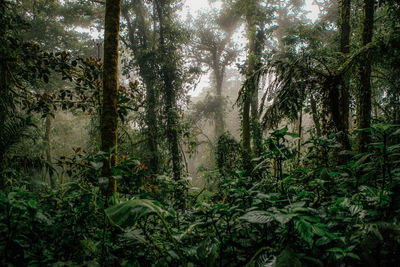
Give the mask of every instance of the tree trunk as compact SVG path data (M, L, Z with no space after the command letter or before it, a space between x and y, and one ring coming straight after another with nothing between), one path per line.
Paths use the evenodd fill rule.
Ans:
M219 104L216 106L214 122L215 124L215 129L214 133L215 137L216 141L224 131L224 126L223 107L222 90L223 80L224 76L218 68L218 66L216 66L214 70L214 73L216 81L216 96Z
M111 177L111 167L116 165L117 130L117 118L118 120L117 107L118 81L118 55L120 16L121 5L120 0L106 0L105 27L104 54L103 98L101 128L101 138L102 144L101 149L108 154L114 147L110 160L105 161L102 170L102 176L109 177L109 182L107 192L108 194L112 194L116 192L117 186L116 180Z
M7 108L6 96L8 93L9 80L7 70L7 66L5 61L1 61L3 62L0 62L0 94L0 173L1 173L3 169L3 163L5 155L5 148L3 144L4 142L3 138L4 124L6 120ZM3 188L5 184L4 177L0 174L0 188Z
M349 107L350 103L349 84L349 80L344 76L343 82L338 91L339 99L339 116L338 121L336 124L336 130L342 132L338 140L342 145L343 149L347 150L351 149L350 144L348 137L349 123ZM346 55L350 52L350 35L351 31L350 22L350 16L351 0L340 0L340 23L339 27L340 41L340 52Z
M149 168L152 173L158 173L159 167L159 162L158 139L158 126L157 113L156 111L158 102L158 98L154 86L152 82L148 81L146 84L146 113L145 118L148 129L147 132L148 143L148 147L150 154Z
M370 128L371 124L371 80L370 82L371 74L371 58L368 54L367 56L361 59L358 71L359 75L360 83L360 87L358 91L357 116L357 129L363 129ZM374 8L375 0L364 0L363 16L362 21L362 45L365 46L371 42L373 34L374 12ZM357 135L356 144L357 151L361 153L367 151L367 146L370 140L370 134L365 131L362 131Z
M245 94L243 99L242 108L242 153L243 167L249 174L252 170L251 155L251 123L250 112L251 104L253 100L253 94L255 93L254 82L248 82L245 89ZM247 36L249 43L249 49L247 58L248 64L246 74L246 78L248 81L252 79L257 62L256 61L255 49L256 29L255 18L253 13L255 9L255 5L254 0L251 0L246 7L247 13L245 16L247 25Z
M301 152L302 134L302 129L303 117L302 106L299 112L298 123L298 138L297 149L297 160L298 164L300 162Z
M181 158L179 148L179 141L178 126L179 128L176 100L176 92L177 88L174 87L173 75L175 75L177 70L176 61L171 54L175 52L169 46L168 48L165 42L165 22L164 13L165 3L162 1L155 1L159 20L159 33L161 57L162 60L161 73L165 103L165 112L167 120L167 128L166 130L169 143L172 162L172 168L174 179L178 182L181 178ZM178 198L182 198L181 192L178 192Z
M153 48L148 40L150 33L146 27L145 8L142 1L134 1L133 6L137 18L136 22L132 24L130 15L126 6L122 9L122 13L127 23L128 36L130 43L130 47L133 53L139 67L139 73L142 78L145 85L146 94L145 105L145 122L147 126L147 130L145 134L147 135L147 147L150 155L148 163L151 173L158 173L160 164L158 146L158 137L159 139L157 108L159 104L159 95L155 83L157 66L156 66ZM137 29L139 38L135 39L135 32ZM155 27L153 30L156 31Z
M44 141L46 145L45 154L46 152L46 159L49 165L50 164L52 160L51 155L50 134L51 130L51 123L52 123L50 114L46 116L45 125L45 130ZM54 175L51 174L49 166L46 173L49 175L50 185L53 189L54 188L56 184L56 180Z
M317 104L313 96L311 94L310 103L312 114L312 116L316 132L317 137L321 137L321 127L319 117L318 115Z

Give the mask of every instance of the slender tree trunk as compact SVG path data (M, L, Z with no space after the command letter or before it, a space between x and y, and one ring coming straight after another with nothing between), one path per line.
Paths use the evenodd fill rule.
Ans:
M165 37L165 19L163 10L166 4L162 1L155 1L159 20L159 32L161 57L162 59L161 74L164 90L165 108L165 112L167 120L167 128L166 130L169 143L172 162L172 168L174 179L178 182L181 178L181 158L179 148L179 138L178 129L179 125L178 120L178 116L176 102L176 90L172 75L176 74L176 61L171 54L175 52L169 47L167 47ZM182 198L182 192L178 192L177 198Z
M347 54L350 52L350 46L349 48L350 40L350 34L351 30L350 23L350 18L351 0L340 0L340 22L339 26L340 44L340 52Z
M338 140L342 145L345 150L350 150L350 143L348 138L349 122L349 107L350 103L349 84L349 80L345 77L344 77L342 85L340 85L339 90L339 119L336 125L337 130L342 133ZM339 27L340 43L340 52L346 55L350 52L350 35L351 31L350 22L350 16L351 0L340 0L340 23Z
M297 152L298 152L297 156L297 160L298 164L300 162L301 152L302 134L302 128L303 116L302 107L299 112L298 123L298 135L299 137L297 145Z
M317 137L321 137L322 133L321 132L321 127L319 118L318 114L317 105L315 100L313 96L311 94L310 103L312 114L312 116L316 132Z
M0 174L3 169L3 163L5 155L5 148L3 144L5 140L3 140L4 124L6 120L7 109L6 96L8 93L9 80L7 70L7 66L5 61L1 62L0 63L0 117ZM4 178L1 174L0 176L0 188L3 188L5 183Z
M224 131L224 127L223 106L222 92L223 78L223 74L222 76L219 70L214 70L216 81L216 96L218 100L218 104L215 111L215 119L214 117L215 129L214 133L215 137L216 141Z
M242 153L243 167L249 174L252 170L251 155L252 155L251 144L251 125L250 110L254 92L255 90L253 82L249 82L246 86L242 106ZM247 32L249 43L249 49L247 59L248 63L246 75L246 79L248 80L252 79L254 72L256 64L255 52L255 48L256 28L254 14L255 4L253 0L251 0L246 8L248 9L246 16L247 28Z
M368 55L361 60L358 71L359 75L360 83L360 87L358 91L357 116L357 129L363 129L371 127L371 80L370 82L371 74L371 57ZM373 32L374 14L374 8L375 0L364 0L363 16L362 21L362 45L364 46L368 44L372 41ZM370 133L363 131L358 134L356 141L356 147L359 153L367 151L367 146L370 140Z
M117 107L118 81L118 56L120 17L121 4L120 0L106 0L105 27L104 54L103 97L101 135L102 146L101 149L105 152L109 152L114 148L110 161L105 161L102 170L102 175L110 178L107 193L112 194L116 192L117 188L117 184L115 179L111 177L111 167L116 165L117 128L117 118L118 120Z
M155 83L157 66L156 65L154 57L148 55L153 52L153 48L148 40L150 34L146 27L145 8L142 1L134 1L134 8L137 18L137 28L133 25L127 8L123 8L122 11L124 18L127 22L128 35L130 43L130 46L137 61L139 68L140 75L143 79L146 88L145 111L145 121L148 128L146 132L147 138L147 147L150 154L148 165L151 172L154 173L158 173L160 162L159 158L158 141L159 130L158 129L158 122L157 107L159 104L159 95ZM139 37L137 41L135 38L135 31L138 30ZM138 50L136 46L141 47ZM142 51L151 51L146 53ZM153 30L156 31L155 27Z
M46 159L49 165L50 164L51 164L52 159L51 156L51 146L50 141L51 123L52 125L51 116L49 115L46 116L45 125L45 131L44 140L46 145L46 149L45 151L46 155ZM50 185L53 189L55 187L56 183L55 176L51 174L49 166L47 169L47 174L49 175Z
M150 170L154 173L158 173L159 169L159 162L158 139L158 127L157 112L156 112L158 101L157 92L156 94L155 88L152 82L147 82L146 85L146 113L145 117L148 128L147 137L148 135L148 146L150 154L150 162L149 166Z

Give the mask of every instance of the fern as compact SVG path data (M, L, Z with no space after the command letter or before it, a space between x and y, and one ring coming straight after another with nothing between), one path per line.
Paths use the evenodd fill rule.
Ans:
M33 127L36 127L31 118L31 117L22 118L18 117L13 117L15 118L6 121L3 126L1 135L0 144L4 149L6 151L10 150L24 138L29 138L30 136L29 130Z

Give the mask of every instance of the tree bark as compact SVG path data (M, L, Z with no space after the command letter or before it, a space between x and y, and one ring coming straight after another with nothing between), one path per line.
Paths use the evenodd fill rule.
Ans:
M105 24L104 57L103 95L101 135L101 141L102 143L101 150L107 153L114 149L109 160L105 160L102 170L102 176L109 178L109 182L107 192L109 194L115 193L117 189L117 184L115 179L111 177L111 167L116 166L117 130L117 118L118 120L117 107L118 81L118 53L119 39L120 17L121 4L120 0L107 0L106 3Z
M220 66L224 69L222 70L221 71L219 64L218 63L221 59L217 59L214 65L216 65L213 70L216 81L216 96L219 104L216 106L214 124L215 122L215 129L214 133L216 141L224 131L224 122L223 109L224 111L223 105L222 92L222 88L224 76L224 70L225 66Z
M311 94L310 103L312 114L312 116L316 132L317 137L321 137L322 133L321 132L321 127L319 117L318 115L317 104L313 96Z
M50 164L52 160L51 155L50 134L51 130L51 123L52 123L51 119L51 115L47 115L46 117L45 124L45 132L44 139L46 146L45 152L46 154L46 159L49 165ZM48 176L49 174L50 185L53 189L54 188L56 184L56 180L54 175L51 175L49 166L47 169Z
M349 107L350 103L349 84L349 80L344 77L343 82L339 87L338 93L339 99L339 116L338 121L336 124L336 130L342 132L338 140L342 145L343 149L347 150L351 149L350 144L348 137L349 123ZM351 0L340 0L340 23L339 27L340 43L340 52L346 55L350 52L350 35L351 31L350 22L350 16Z
M243 99L242 108L242 153L243 167L249 174L252 170L251 157L252 152L251 149L251 124L250 111L251 105L253 98L253 94L255 89L252 82L248 82L245 89L245 94ZM245 15L247 26L247 36L249 43L249 49L247 58L248 64L246 74L246 79L249 81L254 73L256 63L255 56L255 43L256 27L254 14L255 10L255 4L254 0L250 0L245 7Z
M148 41L151 35L146 26L145 8L143 2L144 1L134 1L133 6L137 21L132 24L129 12L128 11L128 7L122 8L122 13L127 23L128 36L130 44L129 45L133 53L139 68L139 72L145 85L146 94L145 105L145 122L147 126L147 129L145 133L147 136L147 147L150 155L148 160L149 170L153 173L158 173L160 163L158 146L159 148L158 135L159 135L158 124L157 106L159 105L159 94L156 87L156 73L157 67L155 62L154 49ZM136 30L138 35L136 37L135 35ZM155 27L153 30L156 31Z
M371 127L371 60L371 56L367 54L361 61L358 68L359 77L360 83L360 87L358 91L357 116L357 129L365 129ZM375 0L364 0L363 16L362 21L362 45L365 46L369 44L372 40L373 34L374 10ZM367 151L367 146L370 140L370 134L365 131L362 131L357 135L356 144L357 151L361 153Z
M165 27L166 27L165 22L164 12L165 4L163 1L155 1L159 23L159 40L161 56L161 74L163 85L163 90L165 102L165 111L167 122L167 128L166 130L169 143L172 162L172 168L174 179L178 182L181 178L181 158L179 148L179 138L178 129L179 125L178 120L176 93L177 88L175 88L173 75L177 73L176 59L170 54L175 52L166 44ZM182 192L178 192L177 198L182 199Z
M0 118L0 174L3 169L3 163L5 155L5 148L3 144L4 139L3 141L4 124L6 120L7 109L6 96L8 93L9 80L7 67L7 63L4 61L0 63ZM4 178L1 174L0 177L0 188L3 188L5 184Z

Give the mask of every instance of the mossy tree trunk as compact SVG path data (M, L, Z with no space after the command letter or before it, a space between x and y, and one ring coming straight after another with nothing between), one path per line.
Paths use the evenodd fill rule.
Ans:
M339 138L339 141L342 145L344 149L349 150L350 148L350 143L348 138L349 122L349 107L350 103L349 84L349 78L344 77L343 81L343 85L339 87L339 109L339 116L338 121L336 124L336 130L343 132ZM340 0L340 13L339 35L340 41L340 52L345 55L349 54L350 50L350 35L351 31L350 22L350 16L351 0Z
M359 86L357 98L357 129L365 129L371 126L371 55L367 55L361 59L358 69L359 81ZM362 21L362 46L368 45L372 40L373 34L374 16L374 12L375 0L364 0L363 14ZM370 134L366 131L362 131L357 135L356 144L356 149L361 153L367 151L367 146L370 140Z
M161 66L160 73L163 90L163 94L165 103L166 129L172 165L173 178L178 182L181 178L181 157L179 147L179 124L177 106L177 90L180 89L176 87L179 83L177 75L178 69L177 62L176 47L170 43L171 41L167 39L168 32L167 25L170 21L170 6L162 0L157 0L155 2L159 24L159 42ZM182 192L177 192L177 199L182 199Z
M149 154L148 164L149 168L152 173L158 173L160 165L159 146L159 131L158 127L159 121L158 111L159 101L159 94L156 81L157 75L156 71L157 67L155 52L154 40L152 40L152 35L148 25L146 10L143 1L133 1L133 11L136 16L136 20L132 23L131 19L131 15L128 10L129 6L124 6L122 10L122 14L127 23L128 37L129 43L125 42L131 49L135 58L137 66L139 67L139 73L142 78L145 85L146 95L144 109L145 107L145 121L147 128L145 133L147 138L147 147ZM153 32L157 31L154 27Z
M262 146L262 132L258 120L258 78L254 75L260 63L261 41L262 32L257 29L257 9L256 0L249 0L245 2L244 10L247 27L247 36L249 43L247 62L246 78L249 82L247 83L242 105L242 157L244 169L251 173L252 168L251 159L252 154L251 143L251 139L253 136L253 145L257 154L260 153Z
M102 114L101 125L101 149L105 152L110 152L114 147L114 150L109 161L105 161L102 170L102 176L109 177L109 182L107 192L109 194L115 193L117 189L117 184L115 179L111 177L111 167L116 165L117 130L117 122L118 118L117 109L118 79L118 57L120 18L121 5L120 0L106 0L105 27L104 50L104 65L103 88Z

